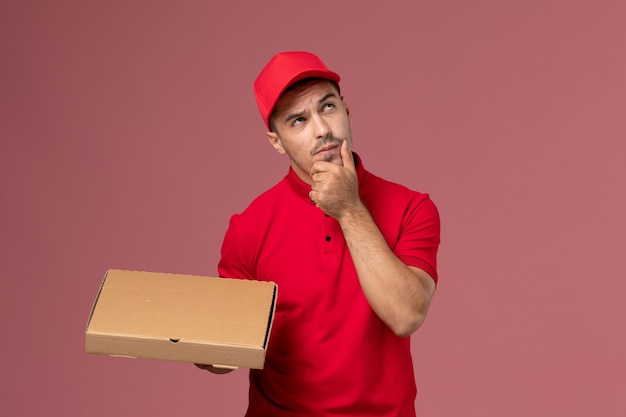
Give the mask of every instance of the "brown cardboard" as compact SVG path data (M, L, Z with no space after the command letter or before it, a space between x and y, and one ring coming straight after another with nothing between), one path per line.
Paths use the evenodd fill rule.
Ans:
M177 361L228 367L262 368L274 313L278 287L273 282L118 270L112 270L107 272L91 312L86 331L86 353Z

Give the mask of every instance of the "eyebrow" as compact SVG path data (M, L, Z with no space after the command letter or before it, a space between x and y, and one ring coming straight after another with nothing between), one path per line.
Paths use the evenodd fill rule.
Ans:
M302 117L308 112L305 110L300 112L290 114L285 117L284 120L285 123L288 123L293 120ZM318 100L318 104L321 104L330 98L335 97L337 97L337 94L333 92L329 92L320 99Z
M321 104L328 99L332 97L337 97L336 93L332 92L331 92L329 93L328 93L324 96L318 101L318 104Z
M301 117L305 114L306 114L306 111L301 111L301 112L289 114L284 118L284 122L287 123L291 122L291 121Z

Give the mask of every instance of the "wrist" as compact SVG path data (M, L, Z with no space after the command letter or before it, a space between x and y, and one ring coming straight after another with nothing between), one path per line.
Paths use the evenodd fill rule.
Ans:
M344 209L337 218L337 221L342 225L357 224L364 219L371 218L369 212L363 203L359 199L358 201Z

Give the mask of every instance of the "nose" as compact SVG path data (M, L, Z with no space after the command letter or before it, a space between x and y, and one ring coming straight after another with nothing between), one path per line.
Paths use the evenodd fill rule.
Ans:
M330 136L331 130L329 125L327 121L319 114L315 114L312 118L314 129L315 137L318 139L322 139Z

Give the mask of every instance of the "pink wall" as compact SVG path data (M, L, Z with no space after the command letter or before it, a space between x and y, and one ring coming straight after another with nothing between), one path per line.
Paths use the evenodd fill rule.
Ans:
M213 376L185 364L84 355L84 326L104 271L113 268L214 275L220 245L229 217L285 173L287 165L266 143L250 86L264 62L279 50L306 49L318 53L344 77L343 91L352 110L355 147L373 172L431 194L441 210L443 225L439 288L428 322L413 338L420 415L433 417L538 416L623 416L626 410L626 325L624 251L626 244L626 28L625 1L498 1L376 2L354 1L302 3L284 1L239 3L124 1L6 1L0 5L0 193L2 377L2 416L101 416L242 415L246 400L246 373Z

